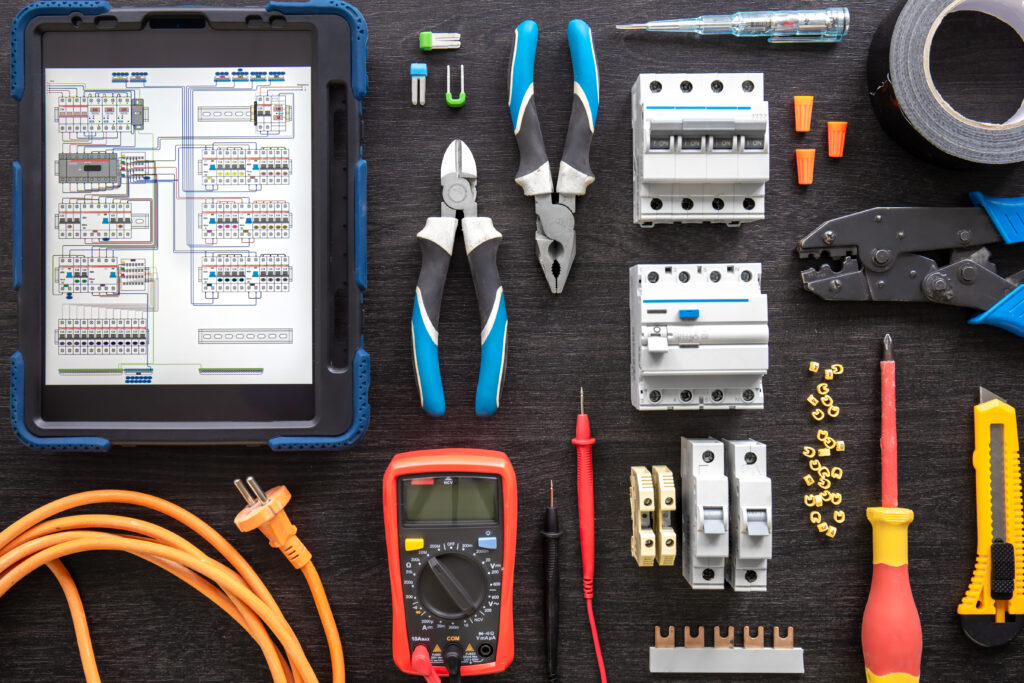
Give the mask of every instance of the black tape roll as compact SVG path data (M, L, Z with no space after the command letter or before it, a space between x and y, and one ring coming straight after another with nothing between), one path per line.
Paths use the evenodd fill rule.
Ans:
M967 163L1000 165L1024 161L1024 104L1008 121L998 124L975 121L960 114L942 98L932 80L929 67L931 45L936 29L948 14L958 11L974 11L988 14L1011 26L1024 40L1024 9L1019 0L906 0L897 4L876 31L869 52L867 70L869 94L877 117L888 134L918 156L944 165L963 165Z

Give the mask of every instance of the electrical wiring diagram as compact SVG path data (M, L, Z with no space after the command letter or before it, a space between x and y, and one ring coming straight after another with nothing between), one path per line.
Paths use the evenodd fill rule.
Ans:
M311 384L313 331L311 68L143 68L117 71L97 68L49 68L45 70L45 239L47 287L45 305L45 380L47 384Z

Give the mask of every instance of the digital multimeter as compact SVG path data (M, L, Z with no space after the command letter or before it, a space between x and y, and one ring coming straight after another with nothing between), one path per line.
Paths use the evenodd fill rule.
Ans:
M471 449L440 449L400 453L393 458L384 476L383 501L393 614L393 659L400 670L410 674L421 673L426 660L442 676L455 661L462 675L494 673L506 670L513 658L512 590L517 518L517 494L515 474L505 452Z

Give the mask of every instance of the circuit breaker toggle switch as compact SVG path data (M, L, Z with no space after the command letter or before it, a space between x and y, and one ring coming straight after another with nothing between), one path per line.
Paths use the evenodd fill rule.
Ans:
M682 574L693 589L724 589L726 562L729 556L729 489L725 471L725 458L724 443L715 439L690 439L683 437L681 441L680 498L682 514Z
M767 298L760 288L761 265L757 263L729 264L644 264L630 268L631 397L634 408L647 410L764 409L762 380L769 365L768 343L769 339Z
M767 561L772 557L772 504L771 481L766 474L766 448L763 443L752 440L725 440L724 444L725 452L725 468L729 479L731 519L730 555L726 575L727 580L736 592L763 591L767 590Z

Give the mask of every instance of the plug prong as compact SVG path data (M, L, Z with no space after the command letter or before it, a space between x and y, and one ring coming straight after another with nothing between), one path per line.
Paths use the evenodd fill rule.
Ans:
M247 477L246 482L259 501L264 504L268 503L268 498L253 476Z
M247 488L241 479L234 479L234 484L237 489L245 500L247 505L253 504L255 502L255 498L253 496Z

